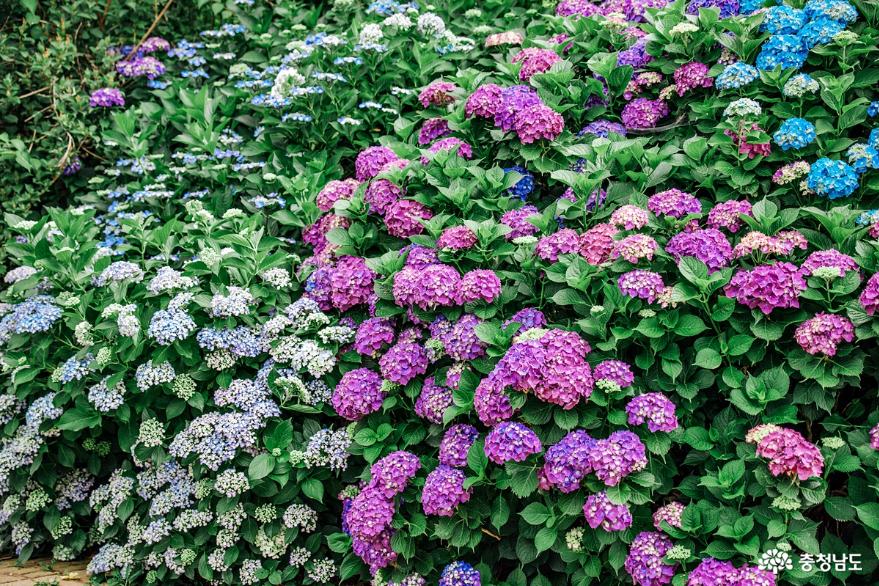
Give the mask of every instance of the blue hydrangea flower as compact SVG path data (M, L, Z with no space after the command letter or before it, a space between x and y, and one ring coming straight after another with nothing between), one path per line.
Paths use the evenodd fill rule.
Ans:
M824 18L820 18L810 22L803 27L799 33L799 37L804 45L809 49L819 45L829 43L836 34L846 29L843 23Z
M716 78L715 85L720 90L740 88L753 82L759 77L759 72L755 67L742 62L737 62L726 67L722 73Z
M867 144L861 143L857 143L849 148L846 154L847 160L857 173L863 173L868 169L874 169L879 168L879 150Z
M765 13L764 20L761 25L761 31L768 32L771 34L797 34L806 22L806 16L803 10L797 9L784 5L777 5L767 9Z
M844 0L811 0L805 4L804 9L807 19L811 21L821 18L824 18L842 23L852 23L856 21L858 16L857 11L853 5Z
M779 128L773 135L773 140L785 151L792 149L800 149L804 148L816 140L816 131L814 125L806 120L801 118L791 118L784 121Z
M868 105L867 112L868 116L872 117L876 117L879 113L879 101L873 101Z
M764 7L765 2L762 0L740 0L740 14L746 15L751 14Z
M808 49L800 38L794 35L773 35L763 44L756 61L757 68L761 70L772 70L777 66L786 69L790 68L799 69L804 64L808 54Z
M480 586L481 582L481 578L479 572L466 562L460 561L456 561L447 565L442 572L439 582L439 586Z
M508 193L519 198L523 201L525 201L527 197L534 189L534 175L522 167L517 165L515 166L503 169L505 173L516 172L524 176L514 185L514 186L508 189Z
M856 191L859 185L857 173L853 167L842 161L831 160L825 157L820 159L813 164L807 178L807 187L821 196L833 199L849 196Z

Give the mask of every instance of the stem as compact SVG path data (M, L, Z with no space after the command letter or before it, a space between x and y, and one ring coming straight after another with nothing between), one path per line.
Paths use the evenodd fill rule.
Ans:
M147 39L156 27L167 11L170 7L174 0L168 0L151 25L132 50L128 57L125 59L129 60L135 56L142 45Z

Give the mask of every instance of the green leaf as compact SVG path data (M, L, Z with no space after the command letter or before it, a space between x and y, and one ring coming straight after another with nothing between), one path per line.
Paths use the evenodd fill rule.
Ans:
M557 539L557 532L556 528L550 527L544 527L539 530L534 539L534 545L538 553L545 551L553 547Z
M682 315L673 331L678 334L685 337L689 337L694 336L708 329L703 320L697 316L693 315Z
M309 478L299 484L304 495L314 500L321 502L323 501L324 491L324 487L320 480L313 478Z
M879 531L879 503L874 502L870 503L866 503L856 506L857 515L860 520L871 529Z
M736 334L727 340L727 348L728 346L727 354L731 356L739 356L748 352L755 341L754 337L744 334Z
M76 407L63 413L56 425L60 430L79 431L88 428L98 427L101 422L101 415L93 409L89 409Z
M269 454L258 454L251 462L248 468L248 477L252 480L259 480L266 477L273 471L275 464L275 458Z
M542 525L553 516L544 504L534 502L525 507L520 513L520 516L528 523L532 525Z
M694 364L699 367L711 370L718 368L722 362L722 358L718 352L712 348L704 348L697 353L695 359Z

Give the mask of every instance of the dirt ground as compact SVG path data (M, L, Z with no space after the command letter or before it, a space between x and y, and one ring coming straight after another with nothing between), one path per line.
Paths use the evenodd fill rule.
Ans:
M20 566L15 559L1 559L0 564L0 586L82 586L88 584L88 576L85 570L86 562L52 562L48 560L31 560Z

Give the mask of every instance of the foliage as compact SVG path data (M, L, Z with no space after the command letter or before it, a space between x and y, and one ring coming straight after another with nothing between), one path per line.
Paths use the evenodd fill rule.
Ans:
M179 41L164 61L169 71L101 122L100 141L118 162L99 168L74 206L35 221L6 216L17 237L6 249L19 267L8 274L1 334L7 373L2 470L7 481L3 518L10 542L22 557L51 546L60 559L98 549L90 569L116 582L336 583L463 584L499 585L724 583L857 584L876 571L879 416L873 386L879 300L876 129L875 6L810 0L802 13L740 5L605 3L603 16L585 3L563 2L557 8L451 3L436 12L387 2L296 12L284 6L237 2L240 21L203 34L204 46ZM861 570L782 568L780 576L756 565L771 550L791 555L860 554ZM802 36L785 39L791 18Z

